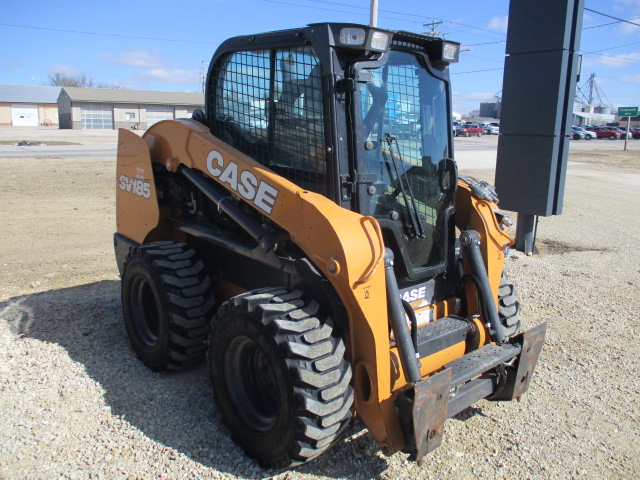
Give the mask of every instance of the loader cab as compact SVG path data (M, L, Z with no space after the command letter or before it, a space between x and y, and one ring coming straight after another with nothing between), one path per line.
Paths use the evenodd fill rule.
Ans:
M322 194L343 207L376 218L382 227L385 243L395 251L397 276L400 282L424 281L445 271L452 256L454 232L453 216L456 173L450 124L451 110L448 64L457 60L459 45L442 39L349 24L312 24L306 28L233 38L223 43L213 57L207 77L206 121L213 134L302 188Z

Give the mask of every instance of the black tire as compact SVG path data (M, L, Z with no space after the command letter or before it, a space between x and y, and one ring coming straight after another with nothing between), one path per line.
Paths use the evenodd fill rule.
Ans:
M611 134L609 137L610 140L616 140L616 138L617 138L615 134Z
M521 308L518 299L518 295L515 286L509 282L507 274L503 272L500 283L499 290L499 306L498 311L500 320L506 329L508 338L513 336L518 333L521 325L520 316Z
M470 137L470 132L466 131L465 134L466 137Z
M156 242L132 249L125 263L121 286L123 313L126 327L134 350L143 363L154 370L175 370L190 367L202 361L206 354L209 325L215 303L211 281L202 262L197 259L196 252L182 243Z
M478 138L479 137L483 136L482 130L481 132L480 130L477 134Z
M317 318L318 303L314 301L304 305L301 292L270 288L259 290L232 298L222 305L212 327L208 357L210 373L217 402L234 441L265 468L285 468L303 463L322 453L337 439L352 417L353 389L349 384L352 374L351 367L344 359L345 346L341 338L335 335L331 320Z

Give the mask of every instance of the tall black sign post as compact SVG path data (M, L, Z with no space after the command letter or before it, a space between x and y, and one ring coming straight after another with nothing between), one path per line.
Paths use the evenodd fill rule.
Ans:
M562 210L572 112L578 75L579 57L576 52L579 48L584 0L511 0L510 4L502 98L501 117L495 181L501 208L517 212L516 248L530 254L533 250L535 221L536 216L560 215Z

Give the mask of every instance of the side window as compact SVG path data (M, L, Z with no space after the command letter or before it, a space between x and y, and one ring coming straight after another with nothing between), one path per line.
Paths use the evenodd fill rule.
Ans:
M310 47L284 49L234 52L224 59L216 72L216 118L211 130L223 140L303 188L326 194L326 167L322 89L320 66Z
M267 106L270 96L270 51L247 51L234 53L225 59L217 72L219 80L216 90L216 124L213 132L223 140L261 163L268 163L268 157Z

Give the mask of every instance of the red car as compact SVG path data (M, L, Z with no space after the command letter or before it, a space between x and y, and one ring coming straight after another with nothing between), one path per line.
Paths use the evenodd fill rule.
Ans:
M640 139L640 127L632 127L630 130L630 132L632 136L633 139Z
M607 138L613 140L620 139L621 136L619 132L610 129L606 127L587 127L586 130L593 131L596 135L598 139Z
M464 136L468 137L472 135L480 137L482 136L484 131L484 127L480 125L476 124L467 124L460 129L456 131L456 136Z

